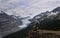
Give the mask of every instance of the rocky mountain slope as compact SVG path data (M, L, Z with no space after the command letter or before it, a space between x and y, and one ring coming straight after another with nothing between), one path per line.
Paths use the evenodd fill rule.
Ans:
M33 21L38 20L40 24L39 28L41 29L52 30L60 30L60 7L58 7L56 8L51 11L47 11L37 15L34 17L32 17L34 18L29 21L35 22Z
M0 11L0 28L1 36L5 36L9 34L17 31L20 30L18 26L19 26L23 23L22 22L18 17L17 19L17 16L12 15L14 16L6 14L4 11Z
M28 35L26 34L30 31L28 30L31 30L35 24L35 20L38 20L39 22L39 26L38 26L40 30L40 32L47 32L51 33L49 32L54 33L59 33L60 31L60 7L58 7L56 8L51 11L44 12L33 17L34 18L29 20L33 23L30 23L28 27L16 32L9 35L3 38L26 38L24 37ZM49 30L49 31L48 32L48 30ZM53 32L53 30L54 30L54 31ZM56 31L57 30L59 31Z

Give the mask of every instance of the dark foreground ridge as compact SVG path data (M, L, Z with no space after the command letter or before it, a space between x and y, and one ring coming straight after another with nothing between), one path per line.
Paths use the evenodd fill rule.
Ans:
M60 35L53 33L47 33L49 32L45 33L43 31L39 31L41 30L36 28L40 25L37 23L33 25L33 27L31 27L31 26L26 28L22 30L11 34L3 38L60 38ZM45 29L45 31L46 31L46 30ZM49 31L49 30L48 29L48 31ZM41 32L43 33L40 33Z

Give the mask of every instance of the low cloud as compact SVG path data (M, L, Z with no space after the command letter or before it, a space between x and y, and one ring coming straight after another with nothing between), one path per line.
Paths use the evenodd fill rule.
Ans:
M6 12L6 13L12 15L10 14L17 15L18 15L22 17L27 17L28 15L31 19L32 18L36 15L42 12L49 11L59 6L60 6L60 0L0 0L0 10L2 10Z

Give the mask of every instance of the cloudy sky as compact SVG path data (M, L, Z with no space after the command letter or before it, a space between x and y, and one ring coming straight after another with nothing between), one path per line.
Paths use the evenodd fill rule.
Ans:
M38 14L42 12L49 11L50 11L59 6L60 6L60 0L0 0L0 10L2 10L6 12L7 14L12 15L10 14L17 15L22 17L26 17L29 16L31 18ZM26 20L21 20L23 21L23 25L19 27L27 27L25 26L29 23L28 19L24 19Z
M6 13L11 14L20 15L21 17L25 17L30 16L31 17L36 15L42 12L49 10L51 10L59 6L60 6L60 0L0 0L0 10L4 10Z

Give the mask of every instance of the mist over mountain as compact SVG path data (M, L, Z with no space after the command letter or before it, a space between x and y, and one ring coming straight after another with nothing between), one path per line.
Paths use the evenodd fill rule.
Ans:
M40 24L39 28L41 29L52 30L60 30L60 23L59 25L60 21L60 7L58 7L56 8L51 11L47 11L39 14L34 17L32 17L34 18L29 21L33 21L37 20L41 23Z
M51 11L49 11L43 12L35 16L31 19L28 20L31 21L30 25L29 23L27 27L21 30L11 34L3 38L10 38L8 37L13 38L18 38L16 37L21 38L19 37L23 38L27 35L28 31L32 29L35 24L35 20L38 20L39 22L39 27L38 25L39 29L46 30L53 30L55 31L58 30L56 31L60 30L60 7L58 7L56 8Z
M5 36L9 34L17 31L21 29L17 26L23 25L22 24L22 22L18 16L10 15L6 14L4 11L0 11L0 30L1 36Z

